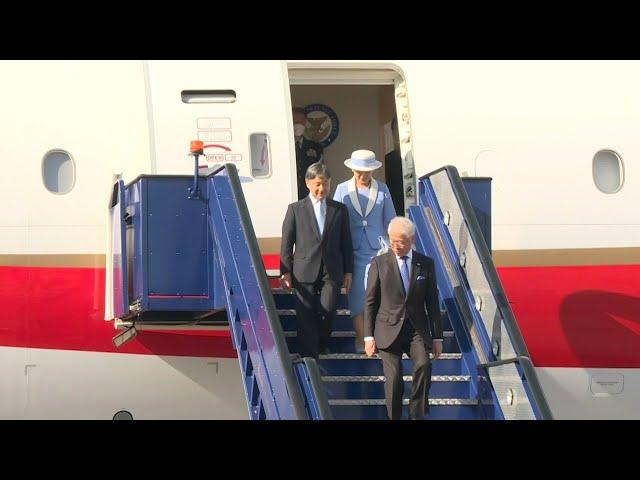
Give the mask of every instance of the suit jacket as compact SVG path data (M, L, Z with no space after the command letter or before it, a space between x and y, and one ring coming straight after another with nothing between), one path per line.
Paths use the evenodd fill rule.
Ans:
M378 238L380 235L388 242L387 228L390 222L396 215L396 211L393 205L389 191L386 185L382 182L378 181L378 193L372 210L366 218L366 226L363 226L363 218L353 205L348 190L349 186L349 182L354 183L352 178L338 185L333 199L346 205L349 212L350 225L354 251L360 248L377 250L381 247ZM363 247L361 245L363 236L361 231L364 231L368 244ZM360 209L366 214L366 203L364 208Z
M406 298L396 257L393 251L373 258L369 269L365 303L365 336L374 336L378 348L387 349L398 336L405 321L410 321L430 346L432 339L442 339L442 327L434 263L432 259L419 253L414 250L412 254L412 265L410 273L409 293Z
M322 160L323 149L321 145L313 141L306 139L304 136L300 146L297 141L295 143L297 176L298 188L298 198L303 199L308 193L305 182L305 174L308 167L312 164Z
M343 204L326 198L326 216L322 237L320 235L311 199L307 196L303 199L289 205L282 227L281 262L281 274L292 272L294 282L313 283L318 278L321 262L325 265L330 279L340 283L344 280L344 273L353 273L353 254L348 212Z

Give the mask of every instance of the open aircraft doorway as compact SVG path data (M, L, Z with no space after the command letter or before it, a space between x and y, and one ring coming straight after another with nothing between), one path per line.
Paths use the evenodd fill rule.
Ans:
M332 196L337 185L352 177L352 172L344 164L354 150L371 150L383 165L373 176L388 185L397 214L404 214L406 208L416 203L415 176L413 160L411 153L411 133L407 93L405 84L400 71L389 66L374 68L352 68L343 65L339 67L324 65L309 66L290 63L288 67L292 109L306 117L306 128L302 138L297 137L295 148L298 177L303 176L307 164L321 158L332 172ZM308 194L301 177L298 181L298 199Z

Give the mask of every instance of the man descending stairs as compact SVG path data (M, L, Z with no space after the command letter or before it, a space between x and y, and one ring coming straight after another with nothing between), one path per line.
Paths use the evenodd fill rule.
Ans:
M386 419L386 412L384 393L384 379L381 359L377 356L371 357L355 352L355 334L347 305L347 299L344 290L341 295L330 341L330 353L319 355L319 366L327 395L335 419ZM480 419L476 396L470 381L470 376L463 362L459 347L445 312L443 312L444 336L444 352L439 359L432 362L432 380L429 396L429 411L425 419ZM281 288L273 288L274 299L291 354L298 352L293 294ZM405 389L403 396L403 419L408 415L407 406L411 388L412 363L408 356L403 355L403 362Z

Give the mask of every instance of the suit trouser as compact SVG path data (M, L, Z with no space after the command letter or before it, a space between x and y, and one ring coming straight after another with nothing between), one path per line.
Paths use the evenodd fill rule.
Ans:
M428 393L431 382L431 363L429 357L429 350L425 344L425 340L416 330L407 318L406 319L397 338L388 348L378 350L382 359L385 378L385 397L388 417L392 420L400 420L402 413L402 400L404 389L402 358L402 353L408 353L413 363L412 391L409 402L409 418L414 419L423 419L425 414L428 410Z
M319 353L323 352L328 346L337 304L341 286L337 282L330 280L326 269L321 265L319 277L314 283L305 283L295 282L295 305L297 320L297 336L300 354L304 357L318 358Z

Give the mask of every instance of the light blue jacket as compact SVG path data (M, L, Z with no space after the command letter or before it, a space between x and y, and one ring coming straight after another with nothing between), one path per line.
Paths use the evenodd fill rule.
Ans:
M348 208L353 246L354 250L359 249L363 237L367 238L370 247L376 250L380 248L380 243L377 237L382 236L388 244L388 239L387 228L390 221L397 215L387 186L384 182L377 181L378 187L378 191L373 208L367 216L363 217L353 205L349 192L349 183L354 183L354 179L352 178L338 185L334 196L334 200L344 203ZM367 202L363 202L361 210L363 214L366 213ZM362 235L362 231L366 232L364 236Z

